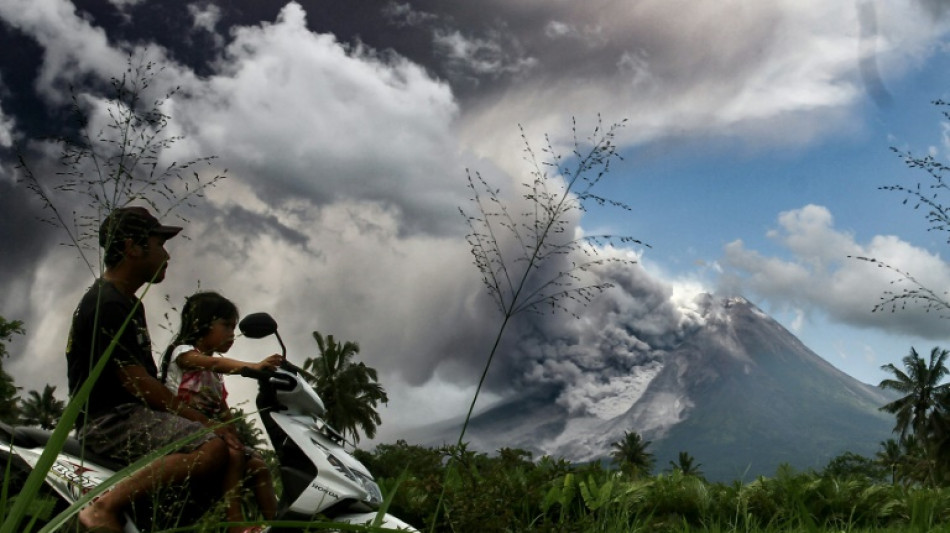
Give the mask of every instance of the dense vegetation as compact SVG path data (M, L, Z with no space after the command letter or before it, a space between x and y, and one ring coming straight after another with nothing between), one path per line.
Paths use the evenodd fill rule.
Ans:
M846 454L833 460L821 471L799 471L784 465L770 478L760 478L748 484L707 483L685 454L682 458L694 473L684 472L680 464L672 464L661 474L645 475L603 464L573 465L562 459L545 457L535 460L527 451L504 448L491 456L455 446L428 448L401 442L376 446L375 451L356 453L379 477L385 491L395 491L390 511L425 530L446 531L716 531L939 531L940 524L950 523L950 488L893 482L886 461ZM432 523L437 501L444 488L445 496L437 523ZM397 488L394 480L405 474Z

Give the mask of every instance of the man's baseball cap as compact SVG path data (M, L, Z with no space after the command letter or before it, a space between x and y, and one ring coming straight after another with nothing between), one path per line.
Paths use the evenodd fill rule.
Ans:
M132 206L114 209L101 224L99 232L99 241L101 246L105 247L112 242L131 238L137 241L146 239L151 235L160 235L168 239L178 234L184 228L176 226L168 226L164 225L144 207Z

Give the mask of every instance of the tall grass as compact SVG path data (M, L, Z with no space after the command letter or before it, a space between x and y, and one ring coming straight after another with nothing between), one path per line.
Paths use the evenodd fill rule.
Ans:
M473 257L487 291L501 314L501 320L487 357L457 442L461 445L475 405L508 324L515 315L544 308L577 314L570 304L586 305L597 295L613 285L583 276L586 272L610 262L634 263L628 259L601 256L599 246L615 242L643 244L638 240L624 236L602 235L575 236L573 217L584 211L588 202L630 209L627 205L596 195L594 189L607 174L613 160L621 159L613 140L625 121L604 128L599 122L585 142L580 142L574 126L574 147L570 156L562 156L548 140L542 152L548 159L540 159L522 129L525 158L532 170L520 202L525 207L509 206L499 190L489 184L478 172L467 174L474 211L459 210L471 230L467 237Z
M571 304L585 305L612 284L584 277L592 269L610 262L634 263L628 259L601 256L599 247L607 242L642 243L630 237L607 235L575 236L573 217L584 211L588 202L630 209L626 205L598 195L593 190L607 174L613 161L621 158L613 141L617 132L626 122L615 123L605 129L600 120L590 136L582 142L577 136L576 122L572 128L574 149L567 157L557 151L548 137L540 158L521 128L525 159L532 170L520 202L509 202L477 172L467 176L473 210L459 209L470 230L467 237L474 260L488 293L502 315L457 440L457 448L462 447L467 429L485 381L508 325L517 314L542 308L576 314ZM436 522L441 507L437 505L432 522Z

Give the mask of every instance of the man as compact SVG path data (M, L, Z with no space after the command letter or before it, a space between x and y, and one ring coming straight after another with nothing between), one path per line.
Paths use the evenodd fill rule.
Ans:
M93 367L106 353L114 338L116 343L103 371L97 379L75 427L87 448L98 454L129 462L214 424L197 411L177 402L174 395L158 380L144 310L135 293L144 285L163 281L170 256L164 248L165 242L179 233L182 228L162 225L146 208L125 207L114 210L100 226L99 239L104 251L105 272L85 294L74 313L66 351L70 396L74 395L88 378ZM120 533L122 529L121 510L134 500L163 484L183 482L187 478L220 479L226 471L243 467L243 445L226 428L217 428L214 434L206 433L172 453L159 459L116 485L78 513L81 525L91 531Z

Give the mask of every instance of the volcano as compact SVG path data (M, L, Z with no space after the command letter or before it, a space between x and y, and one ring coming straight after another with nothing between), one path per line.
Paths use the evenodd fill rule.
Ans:
M572 414L560 400L564 386L548 384L525 390L477 415L470 422L464 439L471 448L491 453L503 447L519 448L576 462L608 460L612 444L622 439L625 432L636 431L650 443L648 450L656 457L655 470L662 470L684 450L694 457L709 481L748 480L760 475L772 475L783 462L799 469L822 469L831 459L847 451L872 457L884 440L892 437L894 418L878 409L895 398L878 388L863 383L842 372L813 352L771 317L743 298L716 299L705 294L700 301L703 325L684 337L677 346L658 355L653 361L633 370L640 389L629 395L629 408L608 415ZM429 444L455 443L461 424L454 423L431 429Z

